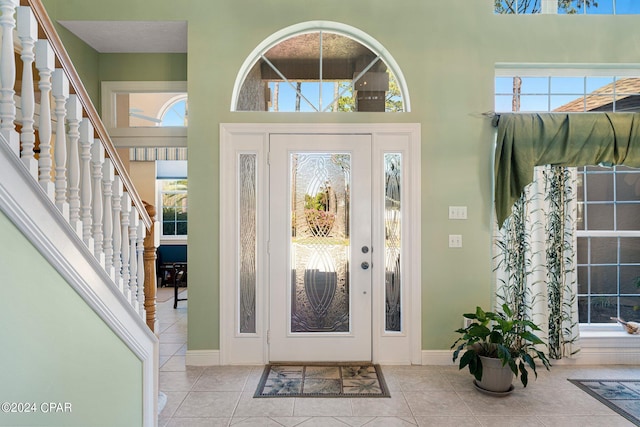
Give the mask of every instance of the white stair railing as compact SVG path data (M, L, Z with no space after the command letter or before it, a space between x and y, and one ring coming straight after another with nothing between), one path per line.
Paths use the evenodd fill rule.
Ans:
M18 0L0 0L0 27L2 38L0 57L0 133L15 155L19 157L33 179L38 182L59 212L103 267L117 288L137 313L147 321L145 312L143 242L151 221L114 148L81 83L74 81L67 68L55 68L56 57L60 52L47 40L37 40L39 21L30 6L19 6ZM20 88L16 88L16 64L14 52L19 53L22 69ZM32 69L34 64L39 77L37 94ZM69 63L68 58L58 57L60 63Z
M102 196L102 166L105 160L105 152L99 139L94 139L91 149L92 185L92 234L94 241L94 255L104 267L103 242L103 229L102 222L103 210L102 205L103 201Z
M80 146L80 208L82 227L82 239L93 254L92 222L91 211L92 211L91 202L91 146L93 142L93 138L94 132L93 127L89 119L85 118L81 120L79 140Z
M22 131L20 137L22 148L22 152L21 157L25 165L33 177L37 180L37 162L34 156L35 138L34 124L35 100L34 81L32 67L35 60L35 43L37 39L37 23L35 17L29 8L23 7L19 7L17 12L18 30L18 36L20 40L21 50L21 58L23 65L21 96Z
M138 287L137 262L137 250L136 250L138 226L138 218L135 214L129 217L129 245L128 247L130 251L129 260L129 271L130 275L129 280L131 292L131 303L136 310L140 309L138 298L138 293L144 291Z
M105 260L105 269L111 278L114 281L115 274L113 268L113 214L112 207L113 193L112 186L114 178L114 168L111 159L107 158L103 165L102 181L103 189L103 244Z
M143 422L144 427L157 425L158 342L153 330L155 323L155 273L146 278L143 252L145 236L152 236L152 221L127 172L43 5L41 0L0 0L0 157L0 209L25 235L67 282L142 362ZM21 82L15 81L19 68Z
M145 292L144 285L145 281L144 270L144 242L146 231L143 222L139 220L137 232L136 247L137 271L138 295L138 310L141 316L144 316L145 310Z
M50 97L51 89L51 79L55 66L55 56L52 48L47 40L38 40L36 43L36 67L39 73L40 105L38 130L39 134L39 156L38 163L40 184L52 200L54 196L54 185L51 179L52 160L51 153L52 122L51 115Z
M113 257L114 281L118 287L119 290L126 296L123 285L122 272L122 261L121 257L122 249L122 236L121 213L122 211L121 202L123 195L123 190L122 183L119 176L115 176L113 186L112 206L113 210Z
M69 149L68 156L68 167L67 174L68 178L69 200L69 223L79 236L82 236L82 228L80 218L80 143L79 139L80 135L80 123L82 119L82 107L76 94L71 94L67 103L68 145Z
M55 100L55 109L56 127L54 151L55 171L55 203L61 213L68 219L69 215L69 205L67 197L67 164L66 117L67 110L66 105L69 95L69 81L62 69L54 69L53 76L52 93Z
M129 228L131 205L131 200L128 192L124 191L122 196L121 221L121 240L122 244L121 257L122 269L121 267L122 275L122 279L124 283L124 294L128 301L129 301L133 304L133 295L135 295L135 289L133 288L133 284L130 280L130 261L129 238Z
M14 35L13 31L16 26L16 20L14 16L18 5L18 0L4 0L0 2L0 26L2 30L2 41L0 53L0 132L5 138L14 152L19 155L19 138L15 128L14 122L16 117L16 107L14 97L15 92L14 88L16 80L16 67L14 53Z

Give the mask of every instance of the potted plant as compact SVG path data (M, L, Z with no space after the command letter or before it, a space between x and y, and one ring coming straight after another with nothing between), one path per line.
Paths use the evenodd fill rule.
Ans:
M507 304L502 304L502 313L486 312L479 307L475 308L477 312L464 314L465 318L474 320L469 326L455 331L461 335L450 348L455 350L453 354L453 362L457 360L460 354L464 350L459 362L459 370L468 367L469 371L475 378L474 384L482 391L499 394L506 394L513 390L512 381L514 376L519 377L524 387L527 386L529 376L528 367L537 376L535 359L539 359L548 371L550 365L547 356L535 346L546 345L533 331L540 331L539 327L530 321L516 318Z

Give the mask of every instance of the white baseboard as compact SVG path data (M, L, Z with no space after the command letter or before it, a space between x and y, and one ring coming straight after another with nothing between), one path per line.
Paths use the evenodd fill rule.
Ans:
M583 350L574 357L570 359L554 360L550 361L552 365L564 366L593 365L637 365L640 358L640 352L628 353L623 353L599 351L585 351Z
M187 350L186 355L186 366L220 366L220 350Z
M551 364L558 365L635 365L640 358L640 348L635 349L625 348L596 348L584 347L573 359L553 360ZM186 354L186 365L191 366L220 366L220 350L188 350ZM457 365L452 360L452 352L449 350L422 350L421 365L453 366Z
M450 365L454 366L454 362L452 360L452 351L446 350L422 350L422 365L438 365L443 366Z
M573 358L551 361L551 365L561 365L565 366L578 365L637 365L640 358L640 344L633 348L627 346L613 347L609 346L605 347L592 347L588 345L592 343L585 342L581 350ZM456 364L452 360L452 352L448 350L422 350L422 365L438 365L443 366Z

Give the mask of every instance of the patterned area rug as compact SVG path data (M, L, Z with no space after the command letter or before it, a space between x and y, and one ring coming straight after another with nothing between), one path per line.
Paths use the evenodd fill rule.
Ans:
M281 364L266 365L261 380L253 397L390 397L380 366L371 364L360 365L354 364L321 364L317 363L303 365Z
M570 379L568 380L639 427L640 425L640 380L578 380Z

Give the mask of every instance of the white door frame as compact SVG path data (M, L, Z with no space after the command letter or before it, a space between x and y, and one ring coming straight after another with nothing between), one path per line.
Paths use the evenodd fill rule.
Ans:
M384 331L384 286L378 286L372 293L372 354L373 363L390 364L421 364L421 187L420 124L260 124L222 123L220 127L220 342L219 363L223 365L234 364L265 364L268 360L268 253L269 249L268 234L268 153L269 135L275 133L368 134L372 136L373 162L383 163L384 152L402 153L402 208L410 220L403 221L402 240L402 332L388 332ZM238 221L240 210L238 194L239 178L238 158L241 154L249 154L256 160L255 177L256 228L255 291L255 332L240 332L238 307L239 297L239 231ZM373 259L373 265L384 265L384 251L374 249L383 247L383 241L373 242L374 253L380 260ZM372 191L376 194L384 195L382 177L372 182ZM382 209L373 209L373 224L382 223Z

